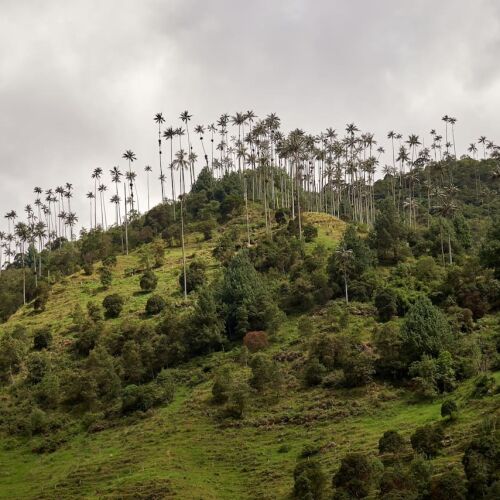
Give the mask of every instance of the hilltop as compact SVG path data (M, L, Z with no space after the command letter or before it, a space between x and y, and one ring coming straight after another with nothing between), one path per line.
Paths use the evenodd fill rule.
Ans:
M419 213L417 224L405 222L392 202L392 178L376 182L377 210L372 224L351 222L326 213L304 211L293 217L290 210L272 209L227 191L216 207L208 190L194 190L185 200L187 224L182 239L170 204L162 204L131 223L129 255L121 253L121 227L92 231L51 251L52 281L39 308L34 301L16 310L0 328L1 407L0 498L289 498L294 491L296 498L320 498L332 495L332 479L349 453L370 461L370 473L362 482L370 497L392 498L388 494L414 494L390 481L391 474L415 474L435 493L448 474L459 474L455 484L476 494L462 460L473 438L488 432L492 443L500 404L498 270L494 256L498 238L495 198L478 205L468 170L457 164L454 178L463 185L453 216ZM386 431L396 431L401 441L398 450L379 450L379 440ZM102 310L106 297L118 295L124 304L116 316ZM161 310L146 313L146 307L152 296L162 299ZM350 482L338 478L337 495L353 492ZM239 185L235 179L209 180L214 193L221 183ZM413 436L419 427L429 433L420 446ZM145 274L156 279L156 286L140 287ZM482 486L494 495L493 471ZM444 402L457 405L449 414L442 412ZM185 259L189 292L183 293ZM304 464L312 469L297 473Z

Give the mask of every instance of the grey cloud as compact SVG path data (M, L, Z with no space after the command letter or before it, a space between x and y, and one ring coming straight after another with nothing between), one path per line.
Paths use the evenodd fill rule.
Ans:
M91 187L90 173L97 165L107 170L117 163L125 166L120 156L127 147L136 151L139 169L149 163L157 170L156 136L152 116L160 110L174 126L181 111L189 108L195 123L211 123L222 113L253 108L259 115L277 111L285 129L300 127L316 132L328 126L342 129L347 121L354 121L363 129L373 131L382 143L388 129L424 135L433 127L441 127L440 117L446 113L458 117L457 140L461 149L481 134L498 139L497 112L500 105L500 69L496 61L500 48L500 4L495 0L454 0L401 2L396 0L363 1L359 0L210 0L140 0L72 0L20 1L0 0L0 215L12 207L18 211L31 200L33 186L53 187L69 180L77 190L74 204L81 212L84 224L86 211L84 193Z

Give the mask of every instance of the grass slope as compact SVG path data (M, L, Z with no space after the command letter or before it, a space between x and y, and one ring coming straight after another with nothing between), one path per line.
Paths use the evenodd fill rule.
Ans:
M73 438L53 453L38 455L32 452L33 441L4 438L0 446L0 498L31 498L44 499L89 498L272 499L287 498L292 488L292 474L297 457L305 445L311 444L321 449L319 457L329 474L334 471L341 457L348 451L376 452L379 436L388 429L400 429L407 438L417 426L440 419L441 399L428 404L414 404L406 391L378 384L357 390L302 389L296 379L288 378L280 396L266 395L254 399L246 417L242 421L224 420L219 417L219 409L211 403L211 372L223 362L233 363L234 369L244 375L249 369L237 363L237 350L196 359L178 369L179 377L186 382L177 389L174 402L145 416L126 418L120 426L92 434L76 431ZM65 341L64 333L70 321L69 313L78 302L84 307L88 300L102 301L106 294L118 292L127 297L127 305L122 317L141 317L147 295L139 294L139 276L124 278L124 269L137 266L137 254L118 258L112 287L107 292L101 289L97 276L74 275L55 286L45 313L34 315L27 309L21 310L8 321L7 327L21 323L31 328L47 324L63 335L55 335L62 347ZM447 446L436 462L439 467L460 462L463 444L470 436L471 429L483 415L500 411L499 396L475 400L470 399L471 381L460 386L455 397L464 407L458 420L447 427ZM168 249L165 266L157 271L159 282L158 292L181 301L177 280L181 267L180 249ZM287 319L269 347L270 353L291 352L299 350L297 324L299 317ZM343 223L320 214L304 214L304 218L318 225L320 242L331 249L342 235ZM199 243L195 234L188 242L187 256L205 259L213 273L218 271L211 254L212 243ZM373 318L360 318L360 326L369 325ZM292 363L284 362L283 367L286 373ZM252 230L261 231L262 227L255 223Z

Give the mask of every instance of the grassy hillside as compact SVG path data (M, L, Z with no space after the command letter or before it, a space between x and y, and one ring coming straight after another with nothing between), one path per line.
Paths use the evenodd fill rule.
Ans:
M359 451L376 454L378 439L387 429L398 429L407 440L417 426L440 420L441 396L430 402L416 402L413 393L402 387L376 382L354 389L319 387L305 389L294 374L304 361L306 344L299 331L305 319L325 330L329 330L331 306L327 305L304 315L289 315L271 339L267 352L277 360L284 375L284 381L278 392L269 392L253 397L244 419L223 419L219 406L213 405L211 392L214 374L220 365L229 363L237 377L247 377L250 370L241 357L241 348L198 357L174 369L177 384L173 403L142 414L133 414L107 426L102 424L87 432L74 422L69 423L64 442L51 453L36 453L32 451L44 437L23 438L2 436L0 450L0 498L81 498L280 499L289 497L293 484L293 471L298 457L305 447L314 448L330 478L346 452ZM128 298L121 317L106 323L118 325L125 319L144 319L143 311L148 295L140 292L138 275L125 277L125 269L138 267L138 254L120 256L113 272L113 283L109 290L102 289L97 274L89 276L79 272L54 285L45 311L35 315L28 307L20 310L1 328L5 330L21 324L31 329L46 325L54 332L55 351L64 349L71 341L70 314L78 303L84 308L89 299L100 303L108 293L120 293ZM460 417L446 426L445 449L434 462L438 471L460 462L464 446L482 417L500 412L499 394L477 399L472 398L473 379L459 385L453 398L461 405ZM184 307L178 281L182 260L180 248L169 248L163 266L155 271L159 279L157 293L170 298L175 307ZM341 238L345 224L325 214L304 214L304 220L319 227L316 241L331 251ZM201 235L191 234L186 248L188 260L199 259L206 261L210 275L220 273L220 266L211 254L218 237L203 243ZM368 342L375 320L366 307L354 303L351 308L352 324ZM497 317L485 316L478 327L493 331L500 325ZM251 216L253 237L264 231L256 213ZM244 225L243 219L235 219L220 231L228 231L232 225ZM500 382L500 371L493 375Z

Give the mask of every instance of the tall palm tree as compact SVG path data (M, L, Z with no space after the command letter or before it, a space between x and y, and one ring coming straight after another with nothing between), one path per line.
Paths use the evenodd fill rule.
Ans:
M103 172L101 168L95 168L92 174L92 178L94 179L94 200L97 200L97 192L98 182L99 182ZM97 228L97 205L94 201L94 228Z
M454 156L455 160L457 158L456 151L456 147L454 131L454 125L456 124L457 120L457 118L453 117L449 117L449 119L448 120L451 126L452 136L453 146L454 152Z
M130 150L126 150L124 154L123 152L122 158L126 159L128 161L129 171L129 179L128 177L129 183L130 191L131 207L132 212L134 209L133 178L131 174L132 174L131 167L131 163L135 161L137 159L135 154L134 152Z
M86 195L87 199L89 199L90 205L90 228L92 231L92 221L93 217L92 210L92 201L95 197L93 192L91 191L89 191Z
M184 291L184 297L187 298L187 274L185 252L184 224L184 211L185 185L184 170L190 167L186 154L182 149L176 153L176 158L173 163L181 173L181 185L182 193L180 197L181 223L181 239L182 249L183 269Z
M107 230L107 218L105 200L105 196L104 194L107 190L107 186L103 184L100 184L98 188L99 194L100 192L101 215L101 224L104 229Z
M4 243L6 237L6 233L2 231L0 231L0 274L2 271L3 265L2 258L5 250Z
M161 126L165 121L165 120L161 112L155 115L154 120L158 125L158 141L159 155L160 177L161 185L162 203L165 199L164 190L164 186L162 178L163 178L162 161L162 151L161 130ZM148 211L149 209L149 193L148 195ZM148 194L149 192L149 186L148 188Z
M344 247L335 252L337 259L337 264L339 268L342 273L344 280L344 287L345 299L347 305L349 301L348 290L348 273L350 269L354 257L352 249L348 249Z
M78 221L78 218L75 212L69 212L66 217L65 223L70 227L70 238L72 242L74 240L74 236L73 229L74 227Z
M145 171L147 176L147 192L148 208L148 212L150 209L150 184L149 180L150 172L152 171L152 167L148 165L147 164L144 168ZM161 171L160 178L162 189L162 203L164 200L163 184L164 178L163 173Z
M176 215L175 202L176 198L175 191L174 177L173 170L174 170L173 163L173 139L176 134L176 130L169 126L163 133L163 138L170 140L170 163L169 165L171 181L171 194L173 202L174 220L176 220Z
M187 138L188 142L188 158L189 158L192 151L192 146L190 141L189 126L189 121L191 120L192 116L187 110L183 112L182 112L180 116L181 121L186 125ZM192 186L194 181L194 165L190 162L189 166L190 178L190 186Z
M26 243L30 238L30 229L28 225L23 222L20 222L15 225L15 234L18 239L20 243L20 249L22 265L23 275L23 304L26 305L26 283L25 260L25 247Z
M478 140L478 143L483 145L483 159L486 159L486 144L487 140L486 136L480 136Z

